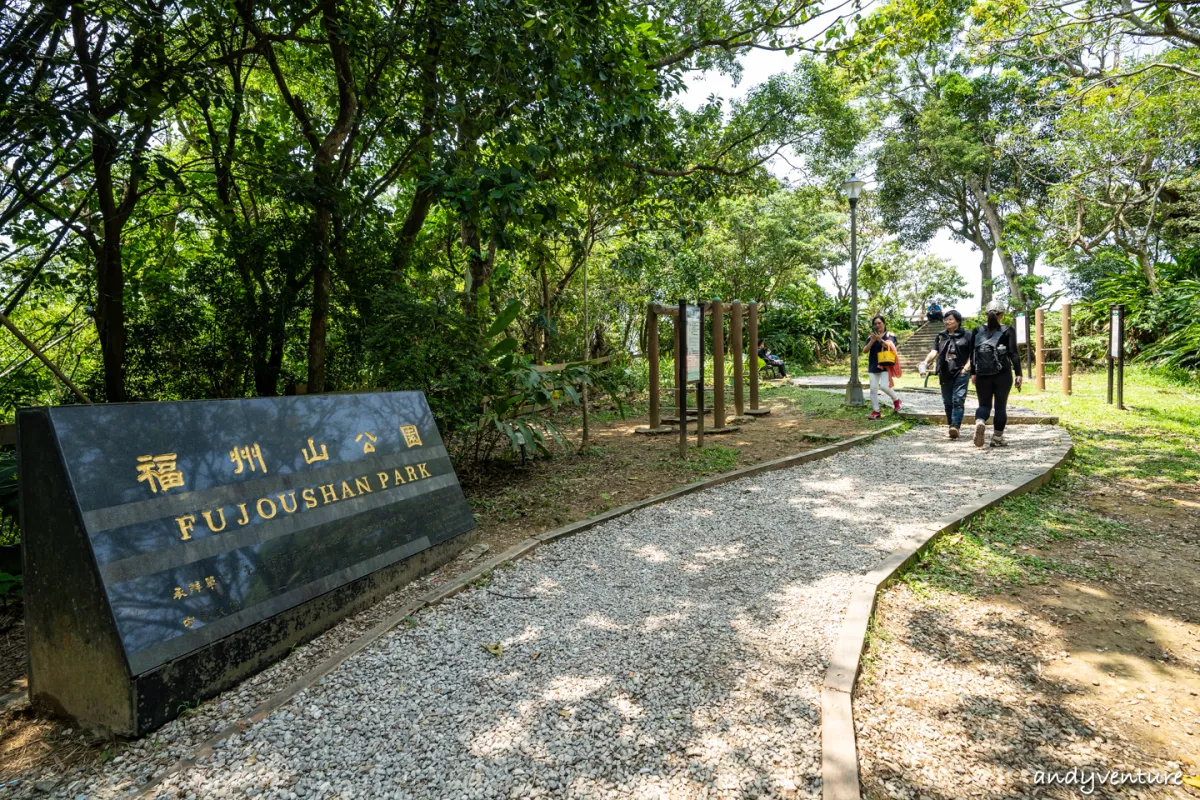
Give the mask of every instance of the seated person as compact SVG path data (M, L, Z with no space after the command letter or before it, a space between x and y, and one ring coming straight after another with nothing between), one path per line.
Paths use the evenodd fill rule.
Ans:
M757 345L758 349L757 351L758 355L766 364L771 365L777 368L781 377L786 377L786 373L784 361L778 356L772 353L765 345L764 339L759 338Z
M927 313L927 317L930 321L939 322L943 320L943 312L942 308L938 302L934 301L930 306Z

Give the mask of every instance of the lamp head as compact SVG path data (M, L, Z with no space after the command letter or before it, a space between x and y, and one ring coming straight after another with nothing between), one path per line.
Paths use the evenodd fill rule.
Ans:
M856 201L859 197L862 189L865 185L865 181L858 179L856 175L852 173L850 177L840 187L846 197L852 201Z

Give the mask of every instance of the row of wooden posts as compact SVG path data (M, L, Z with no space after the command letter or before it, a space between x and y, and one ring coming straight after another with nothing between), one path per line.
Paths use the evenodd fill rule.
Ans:
M1062 304L1061 309L1062 335L1061 347L1062 359L1062 393L1068 395L1072 394L1072 380L1070 356L1070 347L1071 335L1070 330L1071 304ZM1035 369L1034 374L1037 391L1045 391L1046 385L1044 355L1044 309L1039 308L1035 310L1035 324L1034 357Z
M724 318L727 313L730 320L730 352L733 359L734 407L734 421L750 416L766 415L771 411L759 408L759 373L757 353L758 327L758 302L733 301L727 304L719 300L699 304L702 313L711 318L713 373L714 379L713 422L708 433L723 433L737 429L728 424L725 394L725 366ZM686 357L684 326L678 307L652 303L648 307L647 355L649 364L649 427L641 432L650 433L663 433L673 430L662 423L676 423L685 429L688 416L686 382L680 375L687 376L678 366L676 370L675 387L666 391L675 393L676 418L661 417L658 321L660 316L672 318L676 333L674 347L677 366ZM743 340L744 315L751 352L749 356L749 407L745 408L744 385ZM698 437L702 437L704 412L702 396L698 395L697 410ZM703 393L702 380L697 392ZM703 354L700 367L703 374Z

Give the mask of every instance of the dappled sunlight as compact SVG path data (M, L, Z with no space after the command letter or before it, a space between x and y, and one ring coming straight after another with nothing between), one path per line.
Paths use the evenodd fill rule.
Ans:
M742 542L736 542L728 545L703 548L693 553L692 558L696 560L705 562L728 561L744 557L746 553L746 545Z
M552 702L577 702L600 691L612 683L612 677L592 677L565 675L554 678L542 695L543 699Z
M648 633L653 633L665 630L669 628L675 623L679 623L685 621L687 617L683 614L678 612L647 616L642 625L643 632Z
M540 639L543 634L543 630L542 626L531 626L526 627L520 634L501 640L504 647L509 648L513 647L519 644L526 644Z
M672 555L662 548L654 545L641 545L643 546L631 550L632 553L651 563L664 563L672 560Z
M609 617L598 613L593 613L586 616L581 622L582 625L609 631L620 631L628 629L628 625L623 625L616 622Z
M549 595L556 594L562 588L560 583L552 578L545 576L528 588L531 593L542 595Z
M625 720L635 720L645 717L645 711L630 694L623 692L618 692L609 702Z

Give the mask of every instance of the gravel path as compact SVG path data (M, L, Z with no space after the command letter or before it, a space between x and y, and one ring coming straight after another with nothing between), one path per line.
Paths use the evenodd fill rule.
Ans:
M965 503L962 486L979 485L979 492L1040 472L1050 446L1066 436L1058 427L1024 426L1008 449L978 452L965 441L948 442L938 427L924 426L818 462L743 480L655 506L552 545L494 574L490 584L458 595L381 640L250 730L223 743L212 758L167 780L156 797L398 798L819 796L819 690L848 596L859 577L921 524ZM38 797L122 797L152 776L153 745L144 739L98 773L62 783Z
M896 391L902 402L902 410L920 413L944 413L944 408L940 394L929 392L919 392L897 389ZM797 378L791 382L798 387L840 394L844 393L844 378L825 376L812 376L805 378ZM1010 395L1008 410L1009 416L1041 416L1038 412L1015 403L1021 395L1014 390ZM973 387L969 389L965 404L964 420L969 424L973 424L975 411L979 405ZM891 407L891 400L881 393L881 412L890 413ZM869 390L864 381L865 413L870 411ZM843 381L842 388L831 388L831 381ZM930 388L937 389L936 380L931 380Z

